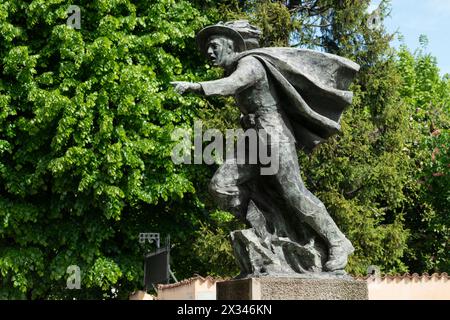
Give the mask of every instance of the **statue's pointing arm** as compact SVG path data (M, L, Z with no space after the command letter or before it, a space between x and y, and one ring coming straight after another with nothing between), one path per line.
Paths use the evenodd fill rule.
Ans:
M245 57L239 61L236 70L229 76L218 80L203 82L200 83L204 94L207 96L221 95L222 96L229 96L234 95L250 87L265 76L264 66L254 57Z
M207 96L216 96L214 95L229 96L234 95L250 87L261 79L265 77L265 71L263 65L255 57L248 56L239 60L236 70L229 76L218 80L197 83L187 82L171 82L177 92L181 94L189 92L203 94Z

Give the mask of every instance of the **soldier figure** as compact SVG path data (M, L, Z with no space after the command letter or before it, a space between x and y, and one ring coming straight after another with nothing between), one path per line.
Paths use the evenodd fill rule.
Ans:
M279 170L267 178L272 180L278 193L294 215L314 230L326 244L328 251L322 271L330 272L341 271L346 267L348 257L354 250L352 244L339 229L328 213L323 203L306 188L301 178L297 155L297 148L308 152L340 129L339 121L343 110L352 102L352 94L347 89L360 66L341 57L309 50L290 48L258 48L259 30L243 20L210 26L200 31L196 38L199 47L213 65L224 69L227 76L219 80L196 83L184 82L173 82L176 91L182 94L189 92L210 96L233 96L241 112L241 123L244 129L252 128L258 130L264 129L270 139L270 144L276 144L279 155ZM222 208L245 217L250 195L246 183L259 176L258 165L240 164L234 159L228 159L217 171L212 179L210 186L211 191Z

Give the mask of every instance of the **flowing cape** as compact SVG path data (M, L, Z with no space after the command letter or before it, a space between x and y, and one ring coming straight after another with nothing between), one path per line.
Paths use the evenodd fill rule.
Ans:
M262 48L242 52L237 57L237 61L246 56L252 56L256 58L262 63L270 77L274 82L281 102L281 106L289 118L296 140L297 146L309 152L316 146L340 130L340 120L342 113L352 102L353 94L348 88L359 70L359 65L345 58L330 54L311 50L294 48Z

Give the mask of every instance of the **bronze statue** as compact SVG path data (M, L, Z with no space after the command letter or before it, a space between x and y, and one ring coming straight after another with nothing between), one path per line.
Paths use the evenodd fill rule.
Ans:
M349 256L354 250L352 244L339 229L328 213L323 203L306 188L301 178L297 155L297 148L309 152L317 145L340 130L340 118L343 111L352 101L352 93L347 89L360 67L348 59L325 53L295 48L258 48L259 30L244 20L210 26L200 31L197 36L198 46L214 66L224 68L226 76L222 79L198 83L182 82L173 82L176 91L181 94L190 92L211 96L233 96L241 112L241 123L244 129L264 130L269 135L268 146L277 146L279 169L271 175L260 175L259 164L238 163L235 159L228 159L217 171L211 181L210 190L221 207L245 219L251 228L231 233L234 252L241 269L241 276L280 275L296 275L343 274Z

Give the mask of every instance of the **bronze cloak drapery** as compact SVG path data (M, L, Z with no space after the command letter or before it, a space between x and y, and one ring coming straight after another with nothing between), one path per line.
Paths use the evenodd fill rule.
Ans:
M305 49L291 48L263 48L243 52L237 56L236 61L250 55L261 61L267 72L275 82L281 102L281 107L290 119L296 140L297 146L309 152L317 145L340 130L340 117L347 106L351 104L353 95L348 89L359 69L359 65L347 59L334 55Z

